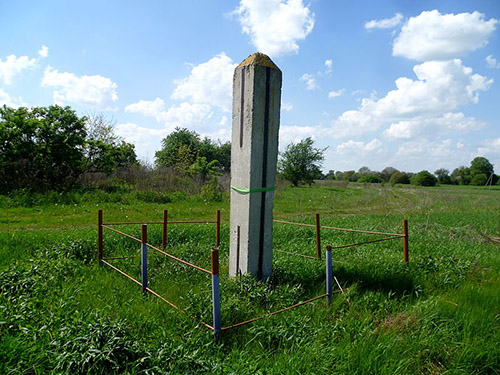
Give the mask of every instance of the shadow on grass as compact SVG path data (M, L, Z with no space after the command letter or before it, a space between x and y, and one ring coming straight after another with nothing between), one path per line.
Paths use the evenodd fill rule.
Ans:
M416 284L414 276L411 271L411 266L402 264L373 266L375 268L365 268L349 265L337 264L333 265L333 274L336 278L343 288L355 284L357 285L359 290L381 291L390 292L397 295L406 295L414 293L416 288ZM323 262L312 260L304 260L300 262L291 262L286 265L282 263L276 266L273 271L272 285L275 287L286 284L291 285L301 285L306 293L311 293L325 287L325 266ZM334 289L339 289L335 282L334 283Z

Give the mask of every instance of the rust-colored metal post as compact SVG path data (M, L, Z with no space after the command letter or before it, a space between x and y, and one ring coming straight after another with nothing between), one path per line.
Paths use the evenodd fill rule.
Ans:
M167 232L168 214L168 210L163 210L163 221L162 240L162 249L165 250L166 246L167 236Z
M403 241L404 261L404 263L408 264L409 262L408 242L408 222L405 218L403 221L403 236L404 234Z
M217 210L216 213L216 247L218 248L220 244L220 220L221 222L220 214L220 210Z
M212 296L213 318L213 323L214 335L218 335L221 331L221 317L220 296L219 273L219 249L215 248L211 250L211 261L212 283Z
M98 238L97 242L98 252L98 261L99 265L101 265L101 261L103 257L103 226L102 228L103 222L103 212L102 210L98 210Z
M321 248L320 229L320 220L319 213L316 213L315 215L315 219L316 239L316 248L317 258L320 259L321 259Z
M147 278L147 226L146 224L142 224L141 229L141 267L142 285L143 293L147 293L147 283L148 285Z

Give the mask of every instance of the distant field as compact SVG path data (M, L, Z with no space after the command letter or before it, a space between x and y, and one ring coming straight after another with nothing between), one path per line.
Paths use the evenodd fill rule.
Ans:
M96 226L98 209L103 209L105 221L160 221L163 209L168 209L170 220L213 219L217 208L222 211L221 278L223 326L266 314L324 293L324 262L274 252L274 277L270 283L260 283L248 278L228 279L229 203L205 203L200 198L175 195L165 199L171 203L147 203L163 197L141 198L124 192L90 193L9 198L0 196L0 374L125 374L189 374L212 373L237 374L500 374L500 188L447 186L427 187L323 183L320 187L280 187L276 192L275 219L314 224L314 213L320 213L322 225L373 231L402 233L402 219L408 219L410 235L410 265L404 265L401 239L334 250L334 275L345 292L334 295L331 306L320 300L224 333L218 341L195 320L211 321L209 275L194 272L159 255L150 255L150 287L176 303L196 320L190 319L151 295L143 297L139 287L108 267L96 265ZM209 267L209 252L215 241L213 225L170 225L167 251L203 267ZM314 229L275 223L273 248L308 255L315 255ZM140 244L105 231L105 256L138 255ZM323 230L322 245L340 245L380 238L372 235ZM139 257L113 262L138 279L140 274ZM161 243L161 227L149 226L150 243ZM139 226L119 228L139 237Z

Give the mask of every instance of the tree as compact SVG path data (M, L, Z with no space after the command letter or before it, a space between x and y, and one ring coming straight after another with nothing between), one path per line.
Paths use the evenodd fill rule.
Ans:
M449 172L447 169L441 168L437 170L433 173L437 176L439 184L451 184L451 177L449 176Z
M183 128L176 127L175 130L162 140L162 148L155 153L156 165L159 166L175 166L178 162L178 154L180 146L184 146L185 150L194 155L197 156L200 146L200 137L196 132Z
M475 157L471 162L470 171L471 179L474 179L475 176L483 174L487 176L487 180L489 176L493 174L494 170L493 165L486 158L482 157Z
M399 172L396 168L392 167L385 167L381 172L381 177L387 182L389 182L394 172Z
M482 173L481 173L473 176L470 183L471 185L480 186L484 186L486 185L488 180L488 176L486 174Z
M314 148L312 139L309 137L296 144L292 143L287 146L285 151L281 154L279 165L279 170L285 179L289 181L295 186L297 186L301 183L306 183L311 184L314 180L322 176L321 167L324 160L324 155L325 149Z
M128 167L138 165L137 157L135 151L135 146L125 141L114 133L114 121L108 119L102 114L95 114L95 113L86 118L86 122L87 140L85 149L86 151L85 172L101 172L109 174L118 168Z
M410 178L408 174L404 172L396 171L394 171L391 175L389 182L390 183L394 185L395 184L410 184Z
M454 183L462 185L469 185L471 180L471 176L470 169L464 166L461 166L457 168L452 172L450 178L451 176L452 183Z
M364 183L382 183L384 180L380 177L374 174L368 174L360 177L357 182Z
M175 130L162 140L162 148L155 153L155 162L157 167L165 166L174 167L178 170L184 172L188 170L192 164L196 162L197 158L204 157L208 163L216 161L217 169L222 172L229 172L230 168L231 158L230 154L232 145L228 142L224 143L220 142L216 143L206 137L202 141L199 134L194 131L177 127Z
M22 188L37 190L51 189L62 190L72 186L83 170L86 134L85 125L85 117L79 118L75 112L68 107L61 107L56 105L47 107L34 107L30 109L23 107L14 109L3 106L0 110L0 190L7 191Z
M415 185L424 186L434 186L436 185L438 180L436 177L426 170L424 170L414 175L411 179L411 183Z

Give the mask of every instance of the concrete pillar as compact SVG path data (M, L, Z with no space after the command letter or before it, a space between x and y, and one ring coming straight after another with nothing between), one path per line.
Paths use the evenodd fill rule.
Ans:
M248 273L257 278L266 280L272 276L272 231L274 191L277 163L282 74L279 68L264 54L256 53L244 60L235 70L233 81L233 110L231 164L230 248L230 276Z

